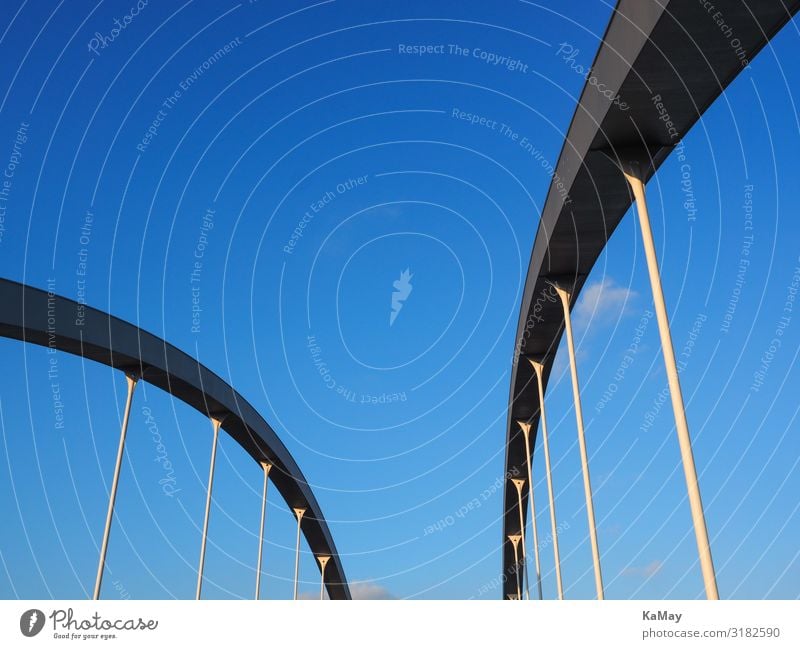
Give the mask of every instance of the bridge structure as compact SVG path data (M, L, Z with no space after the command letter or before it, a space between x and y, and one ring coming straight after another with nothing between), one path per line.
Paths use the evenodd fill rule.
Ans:
M326 521L307 481L291 454L267 422L246 399L220 377L192 357L160 338L114 316L63 297L12 281L1 279L0 284L0 336L65 352L108 366L125 374L127 387L126 404L121 424L118 450L108 496L109 502L99 555L93 597L100 598L128 425L137 383L144 381L162 390L208 417L211 436L210 461L203 529L197 569L196 599L201 599L206 544L210 518L218 438L222 429L250 455L263 477L258 549L254 553L256 569L255 600L260 598L265 523L268 486L271 482L294 513L297 523L294 577L294 599L298 598L300 540L303 535L320 568L320 599L327 592L330 599L350 599L350 592L341 561Z
M711 104L800 8L798 0L673 0L620 0L616 6L573 115L540 217L520 307L508 405L502 547L503 598L541 598L541 574L531 466L538 436L542 437L558 598L564 599L555 504L557 491L551 476L545 400L547 384L561 339L566 337L597 599L603 599L602 546L595 525L593 498L570 313L586 279L620 221L635 202L643 242L702 574L707 599L719 598L708 535L670 331L669 319L647 207L645 184Z
M539 437L544 460L558 598L564 599L558 540L556 489L551 475L545 399L548 382L562 337L566 337L597 599L603 599L602 545L596 531L589 461L581 405L581 391L570 316L585 281L619 223L634 204L639 219L705 590L709 600L719 597L690 436L671 339L669 319L648 212L645 185L706 110L800 8L798 0L618 0L570 124L539 220L524 288L515 340L507 416L502 538L503 599L543 598L533 489L533 459ZM296 516L297 528L293 595L297 598L300 542L303 535L320 569L320 598L351 599L351 595L339 555L322 511L297 463L269 424L240 393L199 361L160 338L110 314L24 284L0 279L0 337L53 348L111 367L125 375L127 391L96 574L93 598L100 599L129 418L138 383L144 380L209 417L211 447L203 528L198 560L196 598L201 598L219 432L227 433L251 456L263 479L254 597L261 595L263 544L268 487L271 482Z

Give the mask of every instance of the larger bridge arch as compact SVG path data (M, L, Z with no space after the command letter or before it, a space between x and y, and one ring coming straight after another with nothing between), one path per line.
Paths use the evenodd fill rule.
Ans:
M506 476L526 475L526 442L518 421L529 422L535 432L539 419L539 399L536 375L525 357L540 360L545 387L565 325L562 305L552 286L554 281L570 284L572 305L612 233L632 205L633 196L619 163L638 162L642 167L644 181L650 178L699 118L800 7L799 0L716 0L712 3L675 0L620 0L615 8L570 125L555 170L537 230L523 294L515 340L508 409L506 443ZM526 491L523 495L521 518L517 490L509 480L505 481L502 568L503 597L515 597L522 572L508 537L519 535L528 509Z

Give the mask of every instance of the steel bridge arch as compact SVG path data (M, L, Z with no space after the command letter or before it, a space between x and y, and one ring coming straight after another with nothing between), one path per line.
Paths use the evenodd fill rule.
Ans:
M531 422L533 450L539 417L539 400L536 376L526 356L541 361L545 388L564 328L564 315L559 298L553 293L550 282L558 281L572 285L571 308L608 240L634 201L619 164L634 162L641 165L644 181L649 180L682 138L754 57L800 8L800 0L713 0L713 13L718 11L731 31L722 30L703 3L680 0L618 0L569 127L549 189L535 237L520 310L513 357L507 420L505 476L526 476L525 440L518 421ZM502 567L503 599L516 596L517 580L524 576L508 537L521 534L517 489L506 479L503 508ZM528 506L524 492L522 525L526 525ZM598 83L611 92L600 93Z
M179 399L204 415L221 421L221 427L251 456L258 466L265 461L273 465L268 477L278 490L290 509L305 509L300 528L315 557L330 557L324 572L325 585L330 599L351 599L348 583L328 525L305 477L286 447L266 421L245 398L220 377L195 359L164 340L130 323L99 310L30 286L0 278L0 336L59 350L94 361L124 372L135 372L144 381Z

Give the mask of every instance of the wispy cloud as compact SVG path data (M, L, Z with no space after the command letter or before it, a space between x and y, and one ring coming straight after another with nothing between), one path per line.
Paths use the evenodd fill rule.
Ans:
M601 324L615 321L629 311L638 294L633 288L617 285L612 278L606 277L599 281L588 284L582 289L578 301L573 310L572 315L573 322L576 329L585 329L591 324Z
M654 576L662 570L663 566L663 562L659 560L656 560L644 566L631 566L624 569L622 574L626 576L632 576L648 578Z
M356 581L349 584L352 600L393 600L397 598L381 585L370 581ZM319 600L319 591L315 592L303 592L298 595L299 599L304 600ZM323 598L328 599L326 591Z
M351 597L355 600L388 600L397 599L383 586L374 582L366 581L358 581L350 584Z

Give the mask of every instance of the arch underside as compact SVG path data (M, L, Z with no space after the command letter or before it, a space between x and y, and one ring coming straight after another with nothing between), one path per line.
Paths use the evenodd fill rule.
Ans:
M539 402L535 375L526 355L543 359L545 386L564 327L563 309L547 280L557 279L573 285L572 305L609 238L632 204L632 196L616 162L636 159L642 163L648 180L687 132L752 59L800 8L800 0L714 0L714 12L719 12L728 27L721 27L701 2L638 0L620 0L615 8L569 128L541 216L534 243L520 311L510 389L506 441L506 475L526 475L525 444L517 420L530 421L535 432L538 425ZM513 548L507 537L520 531L516 488L505 480L502 568L503 598L516 594L516 571ZM523 517L527 512L527 497L523 503Z

